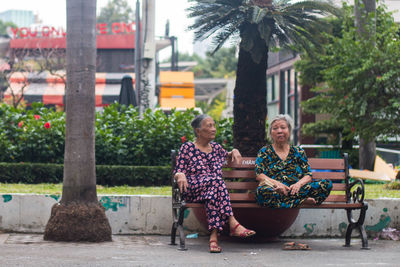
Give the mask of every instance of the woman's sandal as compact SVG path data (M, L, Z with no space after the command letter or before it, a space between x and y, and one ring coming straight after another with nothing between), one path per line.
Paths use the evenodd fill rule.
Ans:
M303 243L287 242L288 243L284 243L283 250L311 250L311 249L308 245Z
M222 249L221 248L218 244L217 240L210 240L209 243L209 252L212 253L221 253Z
M251 230L245 228L240 234L235 234L236 229L241 225L239 223L231 230L230 235L230 236L235 237L243 238L247 238L255 235L256 233L255 231Z

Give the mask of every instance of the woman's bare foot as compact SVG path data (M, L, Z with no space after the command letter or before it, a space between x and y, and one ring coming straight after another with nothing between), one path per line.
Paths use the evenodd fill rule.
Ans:
M305 204L315 205L316 203L315 199L313 198L308 198L304 201L304 205Z

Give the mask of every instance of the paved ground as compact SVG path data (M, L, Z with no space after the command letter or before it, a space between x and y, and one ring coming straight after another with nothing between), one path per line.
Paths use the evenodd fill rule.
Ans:
M352 247L348 248L343 247L344 239L294 239L294 241L307 243L313 249L309 251L288 251L282 250L282 245L287 239L274 242L242 242L225 238L220 243L224 250L221 254L208 254L207 237L201 237L194 239L187 239L188 251L178 251L176 246L169 246L169 236L113 236L113 242L107 242L98 244L82 243L47 242L42 240L42 235L24 234L0 234L0 266L278 266L347 266L351 265L358 266L400 266L400 241L370 240L370 250L361 250L360 240L355 239Z

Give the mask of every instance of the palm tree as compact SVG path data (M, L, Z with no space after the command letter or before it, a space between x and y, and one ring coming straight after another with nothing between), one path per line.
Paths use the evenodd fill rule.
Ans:
M64 172L62 200L53 206L50 218L46 226L44 240L63 241L83 241L98 242L111 240L111 228L104 209L98 201L96 190L95 157L95 141L94 137L95 121L95 77L96 55L96 0L67 0L67 76L66 99L66 136L64 162Z
M189 8L189 16L195 18L195 23L189 28L195 30L195 39L200 40L213 36L215 45L214 53L231 37L240 37L239 55L236 74L236 83L234 91L234 123L233 127L234 141L234 146L240 150L244 156L254 156L265 143L265 124L267 112L266 103L266 76L268 53L273 47L290 47L294 44L299 45L308 50L309 43L305 40L311 40L312 45L318 46L317 37L322 27L327 26L320 18L325 15L338 13L338 9L328 3L320 1L305 1L293 3L289 0L190 0L196 3Z

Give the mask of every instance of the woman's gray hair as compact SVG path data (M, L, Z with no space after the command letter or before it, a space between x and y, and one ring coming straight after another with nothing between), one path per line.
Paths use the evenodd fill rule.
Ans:
M271 136L272 126L274 122L279 121L285 121L288 127L289 131L289 140L287 141L290 141L290 138L292 134L292 132L293 126L292 128L293 121L291 117L289 115L285 114L280 114L276 116L271 120L271 121L269 125L269 129L268 131L270 136Z
M201 128L201 124L204 119L209 118L210 118L210 116L206 114L201 114L199 115L198 115L192 120L191 125L193 129L195 137L197 137L196 129Z

